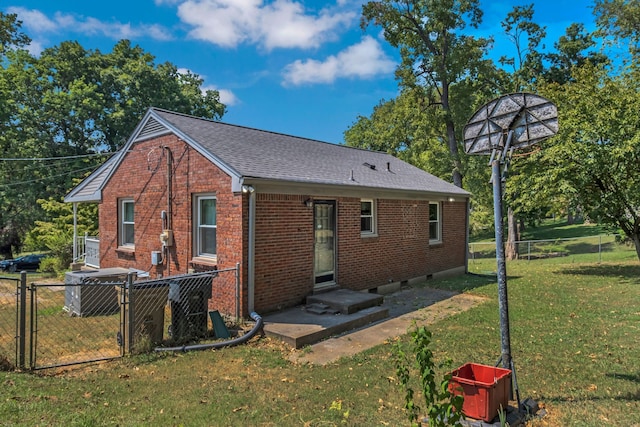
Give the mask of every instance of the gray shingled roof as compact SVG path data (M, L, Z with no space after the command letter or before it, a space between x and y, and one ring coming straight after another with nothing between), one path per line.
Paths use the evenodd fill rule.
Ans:
M113 155L77 186L67 195L65 197L64 202L95 202L101 200L101 192L104 184L119 163L124 152L120 151Z
M121 152L127 151L136 141L171 131L192 145L228 173L235 176L240 182L262 180L323 185L335 185L353 189L360 187L383 190L433 193L445 196L458 196L469 197L469 193L422 170L385 153L371 151L213 121L151 107ZM65 201L89 201L88 192L96 198L123 156L115 156L66 196Z
M385 153L366 150L217 122L162 110L153 109L158 116L188 136L242 177L294 182L376 188L394 190L423 191L468 196L469 193L422 170Z

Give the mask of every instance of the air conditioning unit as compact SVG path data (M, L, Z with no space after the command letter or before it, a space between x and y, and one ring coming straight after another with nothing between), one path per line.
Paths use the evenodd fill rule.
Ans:
M116 289L116 285L125 283L129 270L124 268L104 268L106 269L73 271L65 273L65 304L64 309L72 316L78 316L82 317L104 315L111 315L119 312L119 303Z

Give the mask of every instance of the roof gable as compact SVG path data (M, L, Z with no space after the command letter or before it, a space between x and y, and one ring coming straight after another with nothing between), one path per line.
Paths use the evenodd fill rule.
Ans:
M239 126L191 116L151 107L147 112L121 151L106 163L65 197L65 201L99 201L97 196L121 161L125 152L136 142L171 133L175 134L203 155L233 178L234 191L238 191L243 183L253 183L262 181L332 186L355 190L366 188L372 190L397 191L461 196L468 197L468 192L388 154ZM95 200L85 199L90 193ZM84 194L84 200L78 198Z

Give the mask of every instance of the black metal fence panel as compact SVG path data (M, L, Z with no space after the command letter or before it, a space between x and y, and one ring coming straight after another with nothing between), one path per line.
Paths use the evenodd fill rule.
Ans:
M19 281L19 279L4 277L0 277L0 370L10 370L18 366L18 353L17 340L19 331L18 330Z
M27 273L21 274L20 279L0 277L0 369L44 369L113 359L128 354L151 352L158 346L191 343L214 338L219 334L219 326L212 323L220 318L209 313L209 303L217 280L234 280L239 293L239 265L231 269L201 272L155 279L137 278L136 273L114 274L112 268L68 275L64 283L27 283Z
M123 287L125 282L112 282L71 284L32 284L30 288L34 305L34 321L32 325L32 342L31 369L39 369L104 360L120 357L121 353L118 343L118 333L121 327L120 310L118 302L118 293Z

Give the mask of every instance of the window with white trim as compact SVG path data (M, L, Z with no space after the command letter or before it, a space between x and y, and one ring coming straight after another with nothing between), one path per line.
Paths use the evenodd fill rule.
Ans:
M195 202L195 219L194 224L196 229L194 234L195 238L195 256L206 257L215 257L217 252L217 198L213 195L201 195L196 197Z
M119 202L119 246L133 247L134 245L135 228L134 215L134 199L121 199Z
M375 200L371 199L361 199L361 235L366 236L375 235L377 230L376 229L376 205Z
M441 229L442 231L441 218L441 204L437 202L429 202L429 243L431 244L438 243L442 242Z

